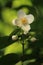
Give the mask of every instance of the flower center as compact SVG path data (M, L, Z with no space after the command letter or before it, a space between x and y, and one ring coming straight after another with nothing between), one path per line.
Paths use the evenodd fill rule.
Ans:
M22 18L21 21L24 25L25 24L27 23L27 19L26 18Z

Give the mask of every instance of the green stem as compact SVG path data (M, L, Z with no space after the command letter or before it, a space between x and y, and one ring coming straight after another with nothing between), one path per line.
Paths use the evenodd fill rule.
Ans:
M24 57L24 42L23 40L22 46L23 52L22 61L22 65L23 65Z

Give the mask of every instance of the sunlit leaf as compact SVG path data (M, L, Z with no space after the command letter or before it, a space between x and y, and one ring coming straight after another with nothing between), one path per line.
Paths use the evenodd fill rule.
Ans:
M33 5L31 0L25 0L27 1L23 0L13 0L12 5L13 8L16 8L21 6L24 5L32 6Z
M29 9L25 7L22 7L24 8L20 8L27 14L29 13Z
M32 60L28 60L24 61L24 65L27 65L28 64L36 61L36 59L30 59Z
M0 33L2 33L4 35L8 35L13 31L13 27L8 25L5 23L1 21L0 24Z
M9 46L5 48L5 50L4 54L7 55L5 54L15 53L19 53L17 54L22 53L22 47L21 43L14 43Z
M26 52L26 54L32 54L32 49L28 49Z
M11 10L11 9L6 8L4 9L3 9L2 13L2 17L4 21L5 22L11 25L12 25L12 21L16 16L17 12L15 10Z

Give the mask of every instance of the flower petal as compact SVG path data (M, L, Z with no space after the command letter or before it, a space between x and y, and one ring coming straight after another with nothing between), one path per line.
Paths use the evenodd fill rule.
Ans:
M25 25L24 27L24 25L21 27L24 32L24 34L27 34L30 29L31 29L30 25Z
M19 10L18 13L18 18L22 18L26 16L26 14L21 10Z
M12 24L15 25L16 25L15 20L16 19L13 19Z
M31 14L30 14L26 16L27 19L29 24L31 24L34 20L34 16Z
M19 20L21 19L16 19L12 21L13 25L15 25L21 27L22 25L21 21Z

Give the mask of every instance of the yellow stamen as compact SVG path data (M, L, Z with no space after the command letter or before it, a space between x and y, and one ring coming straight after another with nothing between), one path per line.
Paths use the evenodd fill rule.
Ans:
M21 20L23 24L26 24L27 23L27 19L26 18L22 18Z

